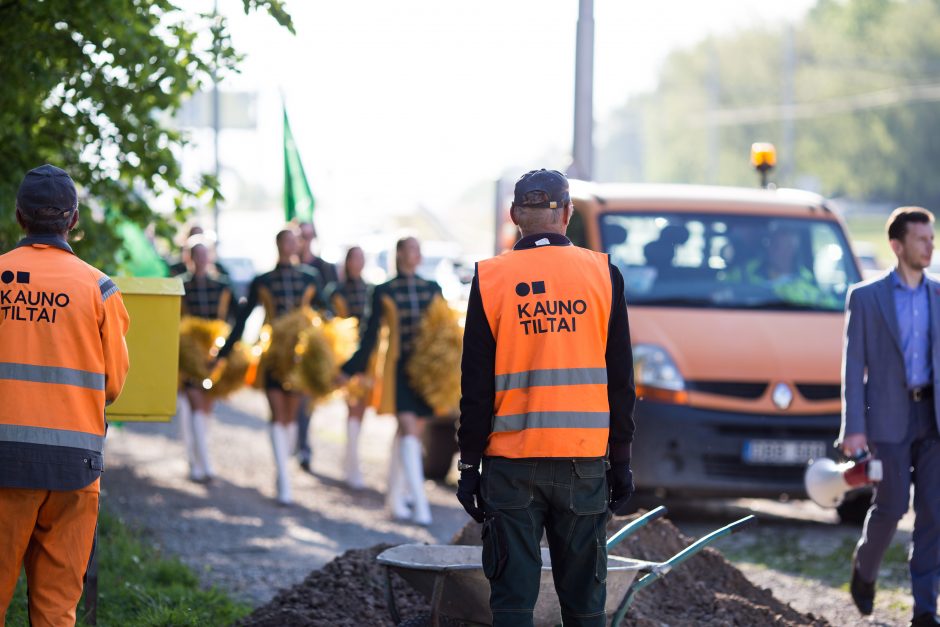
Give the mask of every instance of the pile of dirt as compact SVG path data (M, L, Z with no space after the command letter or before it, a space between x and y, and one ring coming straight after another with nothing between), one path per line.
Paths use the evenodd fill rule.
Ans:
M773 596L770 590L756 586L716 550L708 547L678 566L664 577L638 593L628 613L630 624L640 627L659 627L665 624L674 627L749 625L804 626L821 627L830 625L825 619L809 614L802 614ZM659 519L651 523L626 539L612 550L611 554L651 561L665 561L693 542L667 520ZM612 534L625 524L624 519L617 519L608 526L608 534Z
M376 556L393 545L381 544L369 548L350 550L330 562L321 569L314 571L300 584L280 592L267 604L258 608L239 623L239 625L269 627L319 626L351 627L395 625L390 616L386 595L386 569L376 561ZM403 619L430 611L429 603L398 576L392 574L392 586L396 605Z
M706 548L637 595L625 622L636 627L690 627L695 626L762 625L826 627L828 622L811 614L802 614L774 597L770 591L756 586L714 549ZM295 625L326 626L393 625L386 600L385 572L374 557L388 546L380 545L366 549L348 551L319 570L311 573L301 584L281 592L268 604L257 609L240 624L254 626ZM612 554L650 561L665 561L692 542L668 521L660 519L651 523L625 540L613 550ZM393 589L396 603L403 619L431 611L428 603L397 576L393 576ZM480 544L480 526L471 522L453 537L453 544ZM609 535L619 529L629 519L618 519L610 523Z

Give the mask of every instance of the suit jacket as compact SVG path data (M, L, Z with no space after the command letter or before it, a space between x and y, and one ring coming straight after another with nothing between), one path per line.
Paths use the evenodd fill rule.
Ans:
M846 316L842 368L842 415L840 441L847 435L864 433L870 442L899 443L906 437L911 402L907 388L907 379L893 292L894 287L889 273L852 286L847 295ZM927 284L930 318L932 365L932 384L940 392L940 283L928 277ZM935 394L933 398L936 418L940 429L940 394Z

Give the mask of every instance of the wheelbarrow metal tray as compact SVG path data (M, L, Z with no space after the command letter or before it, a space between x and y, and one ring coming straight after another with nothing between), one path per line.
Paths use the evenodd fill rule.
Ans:
M438 611L445 616L479 624L492 624L492 618L489 606L490 585L482 570L482 546L406 544L388 549L377 556L377 560L393 570L428 599L432 599L435 584L439 576L443 578ZM606 607L609 615L613 613L638 573L651 571L658 564L616 556L608 556L607 602ZM560 607L552 577L550 556L547 548L541 548L542 562L539 595L534 614L535 625L557 625L560 617Z

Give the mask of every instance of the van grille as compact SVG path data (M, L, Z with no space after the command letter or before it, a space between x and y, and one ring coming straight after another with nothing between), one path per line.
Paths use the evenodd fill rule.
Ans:
M806 468L805 464L791 466L783 465L766 465L746 464L742 462L739 456L729 455L705 455L703 459L706 474L710 477L739 479L745 477L749 480L757 480L770 483L791 484L802 481Z
M837 400L841 397L841 386L838 384L811 384L797 383L796 386L801 395L805 398L812 401Z
M760 398L767 389L768 382L740 382L718 381L700 381L687 381L687 386L689 390L698 391L716 395L732 397L752 400Z

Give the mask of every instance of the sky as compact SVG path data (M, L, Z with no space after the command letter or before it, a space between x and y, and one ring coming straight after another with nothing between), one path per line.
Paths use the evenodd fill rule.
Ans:
M537 167L565 168L568 164L572 135L575 37L579 6L577 0L479 0L470 3L447 0L290 0L287 5L298 33L293 36L264 14L243 15L241 0L219 0L219 9L229 17L234 45L247 55L240 74L226 78L222 89L257 92L257 131L228 131L221 138L223 181L233 202L243 185L259 186L279 200L282 181L280 105L282 95L318 206L318 220L347 233L360 229L374 216L412 211L420 205L440 214L467 197L468 191ZM691 46L709 35L762 24L773 27L798 19L814 4L813 0L656 0L595 0L595 145L603 141L604 121L633 94L654 88L661 63L671 49ZM195 132L194 139L203 147L188 157L189 168L207 163L207 133Z

